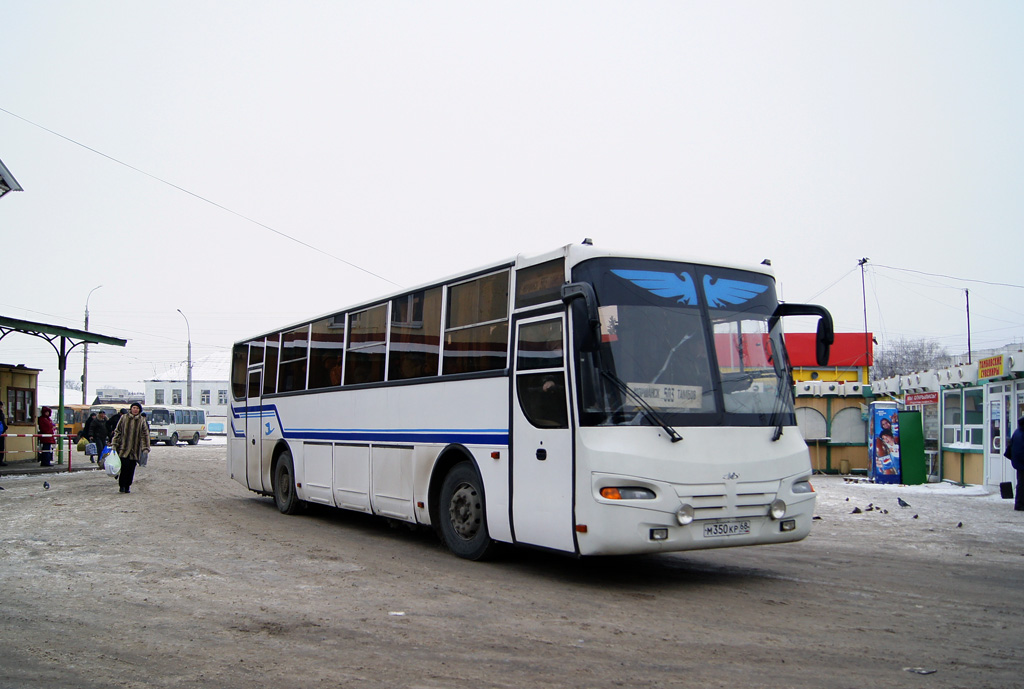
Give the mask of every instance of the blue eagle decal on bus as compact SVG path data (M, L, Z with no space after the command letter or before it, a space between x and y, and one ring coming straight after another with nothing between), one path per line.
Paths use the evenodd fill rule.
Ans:
M697 302L696 283L688 273L677 273L658 271L630 270L611 270L617 276L625 279L655 295L665 298L679 298L676 302L694 306ZM703 281L704 291L710 307L719 308L746 303L761 294L767 289L766 285L755 283L722 278L716 279L709 275L705 275Z
M704 292L710 307L719 308L746 303L766 291L768 285L728 279L715 279L708 275L704 276Z
M697 301L696 283L690 275L686 273L677 274L670 272L619 269L610 271L616 275L627 280L657 296L668 298L679 297L678 302L690 305L696 305Z

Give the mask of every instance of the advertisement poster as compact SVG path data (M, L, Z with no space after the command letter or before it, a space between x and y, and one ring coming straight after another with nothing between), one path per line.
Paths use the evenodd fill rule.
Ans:
M872 403L870 407L869 420L869 452L871 460L871 478L877 483L901 483L901 467L900 462L898 412L896 405L891 403Z

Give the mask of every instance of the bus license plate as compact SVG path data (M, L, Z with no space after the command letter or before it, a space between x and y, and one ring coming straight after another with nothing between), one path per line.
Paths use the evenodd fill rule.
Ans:
M703 533L704 537L722 537L740 535L746 535L750 533L750 522L746 520L741 521L719 522L705 524L703 528Z

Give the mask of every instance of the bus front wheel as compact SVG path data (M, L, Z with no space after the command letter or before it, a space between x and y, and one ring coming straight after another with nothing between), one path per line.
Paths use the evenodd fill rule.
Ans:
M168 445L176 446L178 443L178 436L176 432L175 431L167 442Z
M280 512L284 514L296 514L302 505L296 493L293 461L290 452L285 451L280 456L274 470L273 479L273 489L275 502Z
M440 493L439 529L444 543L456 556L472 560L483 560L493 552L493 542L490 538L486 523L484 494L481 480L474 466L469 462L460 462L451 469L444 479Z

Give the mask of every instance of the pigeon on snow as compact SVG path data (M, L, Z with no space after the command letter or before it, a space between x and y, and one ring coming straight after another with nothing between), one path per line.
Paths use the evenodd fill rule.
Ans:
M43 488L44 486L44 490L48 490L50 488L50 484L48 482L44 481Z
M909 506L911 505L900 497L897 497L897 501L899 506L904 508Z

